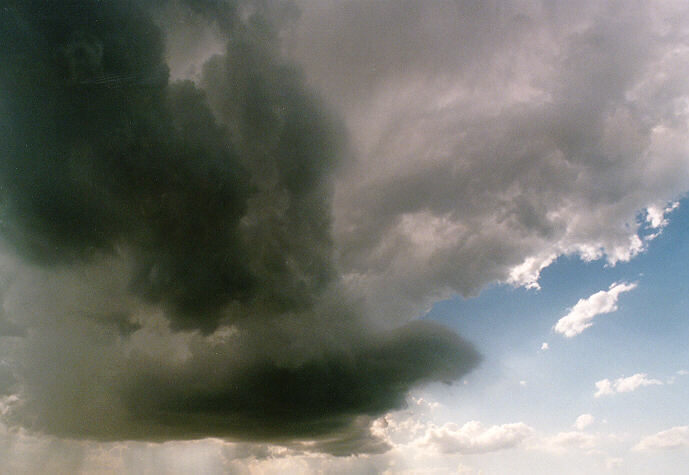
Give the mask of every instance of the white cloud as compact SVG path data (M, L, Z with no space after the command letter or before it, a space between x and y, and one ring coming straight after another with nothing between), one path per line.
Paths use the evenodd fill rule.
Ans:
M597 391L593 396L598 397L605 395L611 395L615 393L613 389L612 384L608 378L598 381L595 384Z
M414 403L417 409L431 411L441 407L440 403L433 401L429 401L421 397L417 398L413 396L410 396L410 400Z
M638 285L635 283L613 283L608 290L603 290L596 293L585 299L580 299L567 315L561 318L554 327L555 331L562 334L568 338L578 335L586 329L593 325L592 321L597 315L614 312L618 309L617 302L620 294L634 289Z
M595 417L590 414L583 414L578 417L573 425L576 429L580 431L591 425L595 421Z
M663 228L668 224L668 220L665 216L674 210L679 206L679 202L676 201L665 207L655 206L650 206L646 209L647 213L646 220L650 227L655 228Z
M634 450L644 450L667 449L677 449L685 447L689 447L689 426L678 426L643 438L634 448Z
M549 344L547 342L543 342L540 348L542 350L540 351L545 351L549 350Z
M668 377L666 383L669 384L674 384L676 381L678 376L679 377L686 376L689 372L685 370L678 370L675 375L670 375L672 376Z
M597 397L608 395L612 395L616 393L629 392L633 391L640 387L652 385L663 385L663 382L657 379L648 379L646 373L637 373L628 377L622 377L612 381L607 378L596 382L595 385L597 390L594 396Z
M393 451L398 450L408 453L419 453L428 452L429 447L442 454L455 454L486 453L518 446L535 431L523 422L501 424L487 427L478 421L472 420L461 425L451 422L440 424L436 422L433 407L439 407L438 403L421 398L410 397L408 401L412 403L406 409L389 413L373 422L371 430L373 435L389 444Z
M570 431L566 432L561 432L551 436L544 436L534 440L530 446L531 449L540 450L551 452L562 453L571 450L576 450L591 451L598 450L599 446L604 442L605 437L598 434L591 434L578 431Z
M559 445L564 447L589 450L587 449L592 449L596 446L597 436L591 434L587 434L579 432L562 432L557 434L550 439L554 445Z
M664 207L660 206L649 206L646 210L646 222L649 229L653 229L655 231L644 236L645 241L651 241L660 235L669 222L667 215L677 208L680 202L676 201Z
M447 423L440 427L431 426L420 444L432 446L442 453L483 453L512 448L518 446L533 433L533 429L522 422L484 427L479 421L470 421L461 426L453 423Z

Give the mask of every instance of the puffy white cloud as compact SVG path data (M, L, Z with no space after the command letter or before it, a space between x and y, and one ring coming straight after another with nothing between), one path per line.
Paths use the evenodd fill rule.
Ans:
M650 206L646 209L647 213L646 220L652 228L662 228L668 224L668 220L665 216L679 206L679 202L676 201L665 207Z
M638 285L635 283L613 283L608 290L603 290L596 293L585 299L580 299L567 315L561 318L554 327L555 331L562 334L566 337L570 338L579 334L589 327L593 325L592 321L597 315L614 312L618 309L617 302L620 294L634 289Z
M447 423L440 427L430 427L420 444L432 446L443 453L484 453L516 447L529 437L533 432L532 428L521 422L484 427L479 421L470 421L461 426L453 423Z
M545 351L549 350L549 344L547 342L543 342L540 347L541 351Z
M607 378L596 382L595 385L597 390L594 396L597 397L608 395L612 395L616 393L629 392L633 391L640 387L652 385L663 385L663 382L657 379L649 379L645 373L637 373L628 377L621 377L613 381L609 380Z
M668 214L679 207L679 202L675 201L666 206L654 205L647 207L646 212L646 223L649 231L653 231L644 236L644 240L648 242L654 239L660 235L669 222Z
M580 431L591 425L595 421L595 417L590 414L583 414L578 417L573 425L576 429Z
M689 447L689 426L678 426L643 438L634 448L634 450L674 449Z
M620 378L615 381L614 387L617 392L628 392L633 391L639 387L651 385L663 385L662 381L655 379L648 379L646 374L638 373L632 376L624 378Z
M609 379L606 379L598 381L595 384L597 391L594 396L597 397L614 394L613 386Z

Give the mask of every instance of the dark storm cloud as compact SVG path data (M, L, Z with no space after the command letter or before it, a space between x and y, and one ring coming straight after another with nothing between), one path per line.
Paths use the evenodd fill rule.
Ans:
M202 92L191 81L168 85L162 35L141 7L132 2L83 2L28 2L8 10L3 28L3 53L7 139L0 177L3 193L3 233L25 257L41 263L72 262L122 245L137 255L138 266L132 278L132 289L152 302L163 303L177 327L214 330L228 301L258 299L282 310L309 303L308 297L331 278L329 224L329 172L335 160L335 130L305 89L296 71L274 62L269 25L233 28L228 54L213 61L205 81L221 107L224 124L217 123ZM207 1L194 7L212 13L222 4Z
M138 366L146 368L127 391L125 401L134 406L133 412L173 435L180 426L184 433L197 431L200 435L213 426L213 432L239 435L263 440L327 435L352 423L352 415L377 416L393 408L402 408L408 389L419 382L436 380L453 381L474 367L478 361L478 355L471 346L439 325L423 322L415 322L388 334L369 336L361 335L361 342L338 351L327 351L319 357L294 365L277 364L273 361L261 359L227 372L222 364L214 365L215 382L201 387L195 384L207 363L205 354L194 354L182 367L163 372L156 369L154 362L139 362Z
M0 19L0 74L1 140L0 203L4 271L15 276L3 290L3 324L24 343L0 348L7 357L7 378L19 397L6 413L7 422L46 433L108 440L186 438L216 436L286 443L316 438L315 449L342 454L385 449L368 431L371 418L403 405L406 392L418 383L455 380L476 365L479 356L470 345L442 327L420 322L390 331L371 331L354 297L344 291L334 264L331 231L332 174L347 151L341 125L308 88L299 70L282 59L279 27L299 16L291 2L243 2L83 1L59 2L32 1L8 3ZM169 82L165 40L174 26L164 24L173 10L202 20L227 40L225 52L209 59L197 81Z
M431 381L453 381L476 365L479 357L473 347L443 327L426 322L417 322L393 331L372 331L352 313L354 306L338 300L337 295L326 295L319 305L307 313L292 313L274 321L246 319L207 336L194 332L169 332L163 318L139 313L135 320L142 328L123 332L117 320L107 326L97 312L101 306L119 304L126 310L125 296L120 295L127 283L113 284L119 274L99 262L90 270L77 272L20 270L21 280L5 297L6 306L17 319L32 321L25 345L8 359L21 387L21 402L13 405L4 420L13 425L22 425L36 431L70 437L104 440L136 439L157 441L215 436L235 440L271 442L306 450L343 454L357 452L380 452L386 445L369 432L369 423L379 415L402 405L409 388ZM83 274L90 276L90 286L83 286Z
M167 86L167 69L163 61L164 48L160 32L133 2L25 2L3 14L3 74L7 132L0 177L3 191L3 233L24 256L41 263L69 263L121 245L131 247L141 262L133 278L132 289L151 300L167 304L179 327L215 328L218 308L232 298L246 297L254 282L238 244L238 224L247 207L250 186L224 129L215 122L202 94L191 82Z
M87 332L91 339L101 338L99 351L111 371L117 372L115 385L104 394L97 389L84 389L76 402L73 388L81 379L78 372L95 373L92 364L78 363L74 369L64 370L64 366L74 363L65 355L32 354L32 359L40 362L29 376L37 386L45 385L45 378L68 379L72 385L59 384L50 395L32 393L36 399L28 401L28 408L20 407L8 417L13 422L27 418L27 411L43 413L41 418L33 422L32 429L64 436L104 440L130 439L158 441L212 436L247 441L267 441L305 450L344 455L385 451L388 446L369 432L370 421L389 410L404 407L407 391L415 385L436 380L453 381L478 363L478 354L468 343L438 325L417 322L390 333L361 335L336 349L326 350L297 362L281 361L256 349L259 344L274 346L279 338L273 333L260 338L250 335L237 335L240 343L199 341L192 343L188 357L182 361L137 351L125 358L123 367L111 353L112 348L103 344L102 333L92 326ZM105 386L112 375L99 378ZM244 338L257 340L247 344ZM305 445L301 441L313 441Z

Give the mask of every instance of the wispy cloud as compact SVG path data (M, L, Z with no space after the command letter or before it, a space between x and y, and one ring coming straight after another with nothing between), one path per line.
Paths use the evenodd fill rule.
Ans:
M516 447L533 433L533 429L522 422L485 427L478 421L470 421L461 426L453 423L447 423L440 427L430 427L421 444L433 446L442 453L484 453Z
M559 433L549 436L543 436L536 440L530 448L538 450L543 450L549 452L564 452L570 450L581 450L588 451L596 449L602 441L603 437L597 434L591 434L578 431L559 432Z
M689 426L678 426L643 438L639 443L634 446L634 450L640 450L675 449L685 447L689 447Z
M594 396L599 397L608 395L612 395L616 393L630 392L644 386L657 385L663 385L663 382L657 379L649 379L645 373L637 373L628 377L622 377L612 381L606 378L595 383L597 390Z
M603 290L596 293L585 299L580 299L567 315L561 318L554 327L554 330L568 338L574 337L593 325L593 319L598 315L614 312L618 309L617 302L620 294L630 291L637 287L637 283L613 283L608 290Z

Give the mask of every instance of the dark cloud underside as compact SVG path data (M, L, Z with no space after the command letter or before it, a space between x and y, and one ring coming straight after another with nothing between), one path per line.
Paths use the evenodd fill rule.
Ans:
M338 430L347 429L362 432L356 425L356 417L365 416L375 417L393 408L403 408L406 393L415 384L425 381L453 381L474 367L478 361L478 355L471 346L442 327L428 323L417 322L390 334L362 337L362 342L338 352L327 352L319 358L309 360L295 366L280 365L263 359L227 372L220 364L213 368L215 380L212 384L198 385L199 368L204 364L196 355L181 368L172 368L168 371L155 370L154 362L137 361L137 366L144 368L128 387L123 399L133 414L151 424L153 437L174 437L191 433L202 435L210 430L216 434L260 440L288 440L294 437L325 437ZM106 434L93 433L97 437L110 437Z

